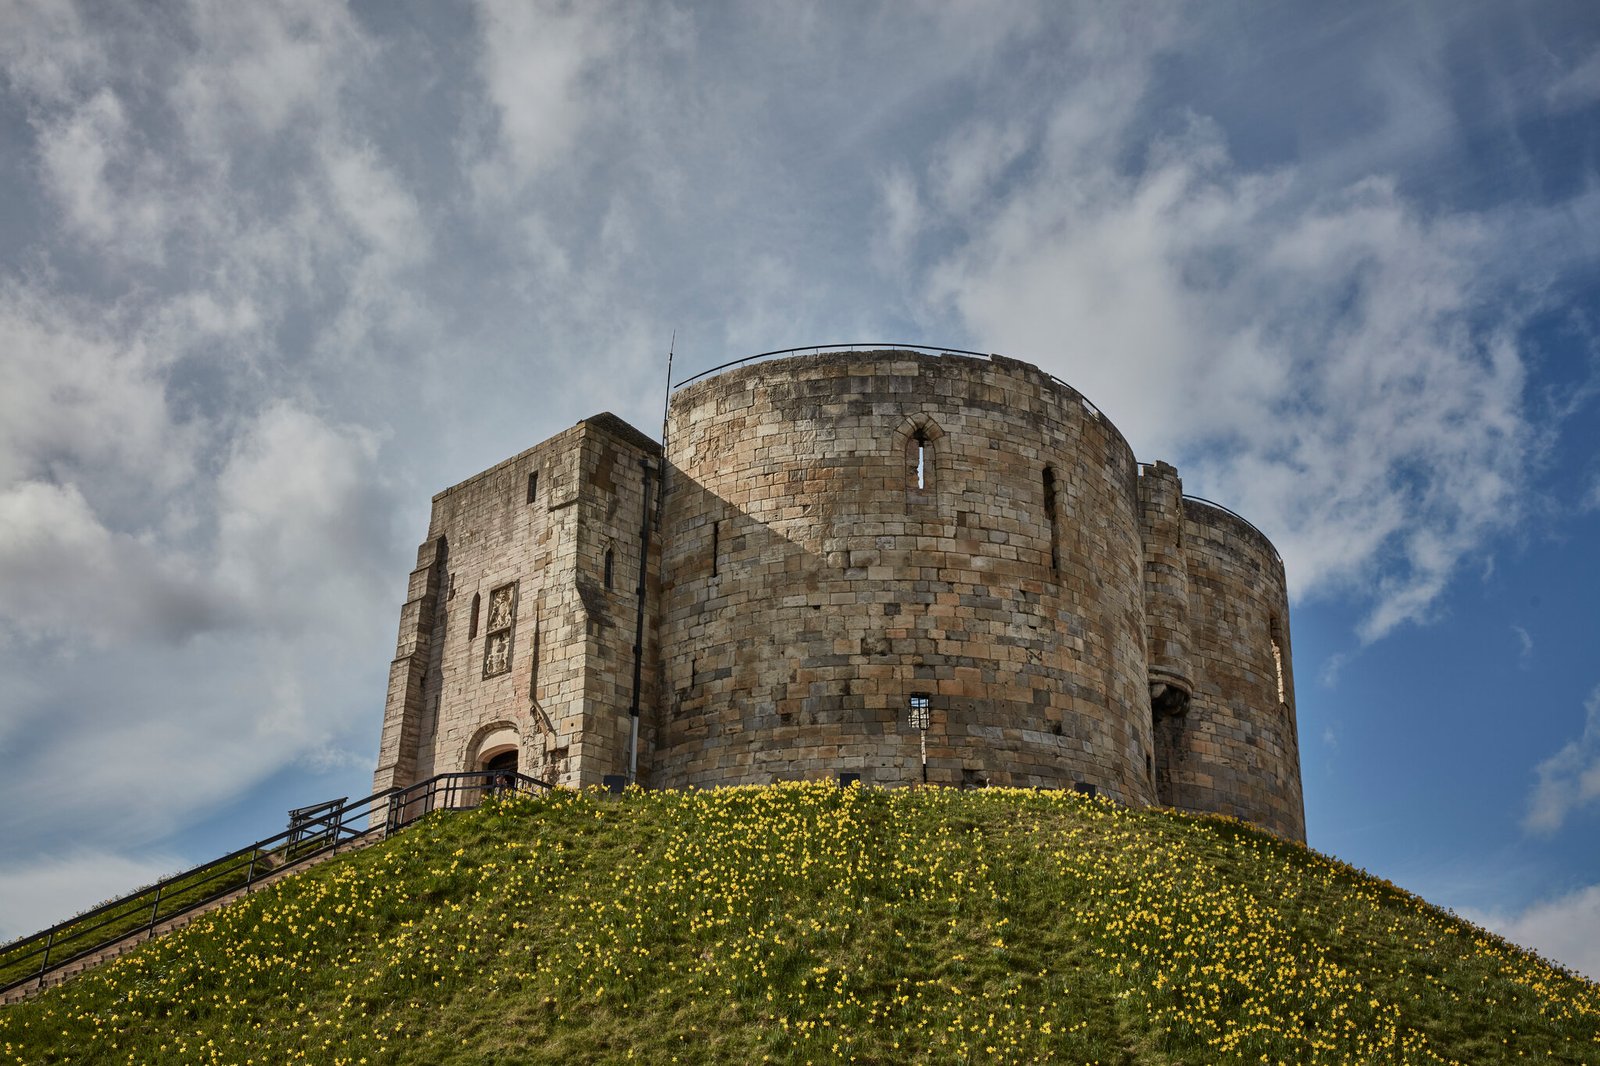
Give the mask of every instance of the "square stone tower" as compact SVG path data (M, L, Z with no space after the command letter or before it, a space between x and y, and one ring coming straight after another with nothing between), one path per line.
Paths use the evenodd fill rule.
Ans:
M653 707L656 666L657 547L644 552L646 516L655 506L660 448L655 442L610 413L595 416L433 497L429 530L412 571L389 681L375 792L455 770L513 769L553 784L581 787L627 771L631 706ZM654 742L651 715L641 716L640 773L645 775Z

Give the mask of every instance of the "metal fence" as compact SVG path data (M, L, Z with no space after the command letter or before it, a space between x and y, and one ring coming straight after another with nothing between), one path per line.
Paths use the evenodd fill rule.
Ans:
M154 931L159 925L280 872L301 866L346 844L375 835L387 836L435 810L473 808L494 794L547 792L549 784L512 771L478 771L442 774L410 786L385 790L352 803L343 798L292 810L288 829L187 871L180 873L0 948L0 993L36 980L42 985L47 975L135 934Z

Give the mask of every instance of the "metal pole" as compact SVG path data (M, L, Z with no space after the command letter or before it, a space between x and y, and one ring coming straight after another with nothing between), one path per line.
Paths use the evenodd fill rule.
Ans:
M152 913L149 925L149 929L153 932L157 920L157 916L162 890L162 886L158 884L156 891L155 898L152 905Z
M629 711L630 721L628 745L628 767L627 780L630 785L636 782L637 765L645 617L648 593L647 574L652 532L651 511L651 469L647 459L639 459L642 475L642 505L640 539L640 555L637 586L636 622L633 652L632 696Z
M42 987L43 978L48 969L48 963L53 944L54 928L47 934L47 940L39 975L40 982Z
M644 621L648 593L647 574L653 524L650 494L650 473L648 461L641 460L643 475L643 512L641 518L641 547L637 592L638 600L636 622L632 699L629 711L630 718L627 748L628 755L627 782L631 785L637 781L641 678L644 635ZM662 448L658 464L655 512L658 519L664 502L665 469L667 458L667 430L671 391L672 366L675 352L675 329L670 340L664 394L663 413Z

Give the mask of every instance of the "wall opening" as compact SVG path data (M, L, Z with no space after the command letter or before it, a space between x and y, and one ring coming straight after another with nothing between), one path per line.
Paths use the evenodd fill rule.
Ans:
M603 572L603 583L605 588L609 590L613 588L614 568L614 550L608 547L604 555Z
M538 704L538 693L540 658L541 630L536 609L535 626L532 637L528 691L528 698L531 703Z
M476 639L478 633L481 601L481 594L475 593L471 602L469 618L469 640Z
M1052 466L1046 465L1043 472L1044 505L1048 523L1050 562L1052 572L1059 572L1060 564L1059 530L1058 526L1056 477Z
M518 767L518 751L513 748L489 756L483 760L483 769L487 771L505 771L515 773Z
M1275 672L1277 700L1281 704L1287 704L1286 685L1282 649L1281 624L1277 616L1271 616L1269 624L1269 631Z
M924 494L930 489L933 477L933 450L931 441L925 426L916 426L907 441L907 490L914 494Z
M711 549L710 556L712 577L718 576L719 572L720 537L720 521L713 521L712 526Z
M908 507L929 509L934 505L940 477L938 446L943 434L936 422L923 413L905 419L896 435L897 447L902 448L904 482Z
M494 792L513 789L515 784L515 777L518 772L518 752L515 747L488 755L483 761L482 769L496 775L487 782L487 791Z
M536 500L537 494L538 472L534 471L528 474L527 485L527 495L526 502L532 505Z

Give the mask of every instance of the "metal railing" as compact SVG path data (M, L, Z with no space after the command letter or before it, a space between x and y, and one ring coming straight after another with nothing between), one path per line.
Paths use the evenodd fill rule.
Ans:
M670 387L675 391L695 381L744 364L771 357L804 353L817 353L831 351L910 351L971 356L987 359L993 354L947 347L895 342L858 342L805 346L768 351L734 360L700 372L674 383Z
M1226 506L1205 498L1184 493L1183 500L1198 503L1225 513L1255 532L1267 546L1272 550L1273 556L1281 562L1281 556L1271 539L1253 523Z
M158 926L241 889L248 890L263 879L305 864L339 847L375 834L386 837L436 809L471 809L495 793L548 791L549 784L512 771L478 771L442 774L410 786L387 789L350 804L343 798L290 811L290 828L190 870L175 875L0 948L0 994L36 980L42 985L49 974L132 936L155 931Z
M729 361L669 384L669 395L694 382L729 369L768 358L807 353L870 351L904 351L930 353L938 355L959 355L991 360L1000 357L995 354L949 347L899 342L855 342L804 346L767 351ZM1103 411L1078 389L1062 379L1041 369L1040 373L1054 384L1066 390L1095 418L1101 421L1121 438L1131 455L1132 450L1118 428L1104 415Z

